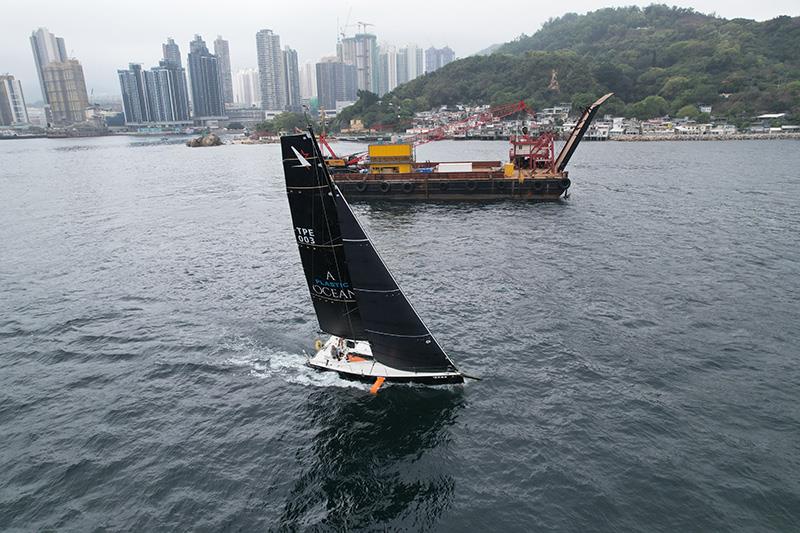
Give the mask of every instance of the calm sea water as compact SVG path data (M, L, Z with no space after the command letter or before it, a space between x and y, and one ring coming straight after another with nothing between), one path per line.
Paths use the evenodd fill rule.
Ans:
M361 204L357 212L417 309L459 366L484 380L450 388L392 385L372 397L365 386L313 371L302 364L317 337L317 326L293 240L277 146L228 146L204 149L121 138L0 142L0 529L15 531L66 530L259 530L752 531L800 529L800 242L800 145L796 142L584 143L571 163L572 199L559 204ZM439 142L418 148L418 159L504 159L506 143Z

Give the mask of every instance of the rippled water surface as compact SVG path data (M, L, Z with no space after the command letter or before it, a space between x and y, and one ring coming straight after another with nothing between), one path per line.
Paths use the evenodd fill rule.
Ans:
M659 531L800 530L800 281L800 144L791 141L691 143L584 143L571 163L572 199L555 204L359 204L357 212L415 306L460 368L484 380L446 389L392 384L373 397L364 386L310 370L303 364L318 332L292 233L277 145L199 149L122 138L0 141L0 530L212 530L319 529ZM418 148L418 159L504 159L505 142L440 142Z

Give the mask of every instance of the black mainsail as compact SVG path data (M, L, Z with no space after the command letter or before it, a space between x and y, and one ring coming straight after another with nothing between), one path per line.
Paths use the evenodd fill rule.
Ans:
M287 193L293 224L293 228L312 300L321 329L333 335L353 339L366 339L366 334L363 328L356 296L347 267L339 222L332 192L332 183L315 140L310 133L280 137Z

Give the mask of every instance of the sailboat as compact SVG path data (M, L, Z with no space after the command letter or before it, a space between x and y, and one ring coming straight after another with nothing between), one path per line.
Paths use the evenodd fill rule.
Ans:
M286 186L295 235L311 298L321 330L331 335L326 342L318 342L315 354L308 359L308 364L316 369L336 372L344 378L374 381L373 392L385 381L437 384L462 383L466 376L458 370L414 309L383 261L343 195L331 178L313 131L309 126L308 132L280 137Z

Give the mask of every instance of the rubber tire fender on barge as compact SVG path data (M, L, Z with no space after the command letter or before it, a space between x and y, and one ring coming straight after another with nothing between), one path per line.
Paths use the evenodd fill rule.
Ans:
M361 180L356 184L355 189L359 192L364 192L367 188L367 184L366 180Z
M441 181L439 184L439 188L441 191L445 191L447 190L449 185L448 182L444 181Z
M390 191L391 186L388 182L384 181L380 183L380 190L385 193Z
M560 180L560 186L562 190L567 190L571 185L571 180L565 177Z
M403 192L408 193L412 192L413 188L414 188L414 184L410 182L407 182L403 183L402 188Z
M544 185L545 185L543 180L538 180L534 179L532 185L532 190L536 192L540 192L544 189Z
M466 186L467 190L471 191L475 191L477 188L477 183L473 180L469 180L471 181L467 181Z

